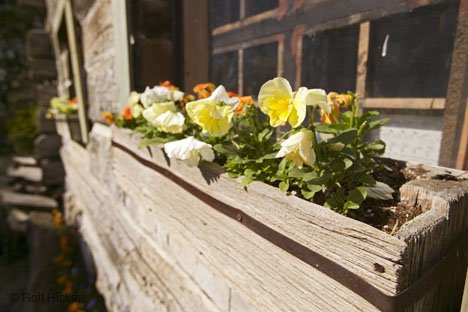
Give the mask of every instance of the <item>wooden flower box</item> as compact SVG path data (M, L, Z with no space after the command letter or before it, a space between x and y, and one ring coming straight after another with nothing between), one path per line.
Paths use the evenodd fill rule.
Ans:
M56 125L57 133L61 135L63 138L70 139L76 142L82 142L81 132L80 128L79 119L77 114L57 114L54 116Z
M138 148L139 139L125 130L96 125L93 129L87 151L72 141L66 142L62 150L70 193L67 210L80 211L80 229L94 256L98 273L98 287L103 294L110 309L121 310L256 311L443 311L459 309L466 274L468 219L468 181L414 180L400 188L401 198L412 205L419 206L425 211L391 236L375 228L294 196L287 196L278 189L255 181L244 190L216 164L204 163L194 169L167 158L159 147ZM427 167L431 174L445 172L445 168ZM467 173L451 170L453 174L467 177Z

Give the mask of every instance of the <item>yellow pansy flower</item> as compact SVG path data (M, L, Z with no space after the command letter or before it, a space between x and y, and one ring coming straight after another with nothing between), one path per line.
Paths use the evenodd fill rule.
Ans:
M280 151L277 153L276 158L285 157L293 162L295 166L301 168L305 164L311 166L315 163L316 159L316 155L313 146L313 132L307 129L303 129L289 137L288 139L280 143L281 147Z
M308 105L320 107L326 111L331 111L327 103L326 92L321 89L308 89L304 87L299 88L297 92L293 92L289 83L285 78L278 77L264 83L261 88L258 97L259 108L262 112L269 116L271 127L283 126L287 122L294 128L298 127L304 120L306 116L306 108Z
M207 98L196 101L190 102L186 105L186 110L191 119L202 128L204 132L217 137L225 135L229 130L232 125L231 121L233 117L235 105L239 102L239 98L230 98L227 94L223 86L219 86L212 94L212 95Z

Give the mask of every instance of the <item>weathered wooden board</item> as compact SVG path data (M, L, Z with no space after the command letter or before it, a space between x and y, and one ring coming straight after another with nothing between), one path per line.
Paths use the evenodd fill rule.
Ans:
M428 189L416 183L407 186L402 192L408 201L427 206L428 211L407 224L393 237L367 225L294 197L287 197L277 189L261 183L254 183L245 190L240 189L238 181L228 178L215 164L203 164L197 169L166 159L160 148L138 149L138 137L130 136L129 132L115 129L112 135L107 127L98 124L93 130L87 151L72 141L66 141L62 153L67 172L67 183L75 203L81 207L81 230L95 256L100 277L98 284L110 308L122 311L124 306L141 309L143 301L147 308L162 302L176 310L194 310L193 301L200 305L197 310L245 311L249 309L261 311L287 310L294 311L377 310L370 303L331 278L254 233L239 222L220 213L201 200L151 168L146 167L122 149L109 145L112 139L141 157L171 171L204 192L238 209L292 239L345 267L388 295L395 294L410 285L441 257L461 233L466 232L466 195L462 196L465 185L453 185L441 182ZM454 279L453 286L449 283L422 299L412 310L421 311L438 304L447 303L444 291L450 289L456 294L458 280ZM437 229L433 236L429 233L432 229Z
M35 195L22 193L18 193L5 190L0 192L0 199L2 204L6 206L20 207L36 209L45 209L50 210L58 207L57 201L49 197L39 195Z
M26 166L16 166L14 167L8 167L7 170L7 176L13 178L17 178L32 182L41 182L43 178L43 173L42 169L38 167Z

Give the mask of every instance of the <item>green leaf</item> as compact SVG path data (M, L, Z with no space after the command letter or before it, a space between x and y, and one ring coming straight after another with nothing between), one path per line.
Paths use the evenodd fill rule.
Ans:
M283 158L280 163L278 168L277 175L283 175L285 171L287 163L287 159L285 158Z
M332 173L328 171L322 171L322 172L318 178L314 178L309 180L307 179L306 181L306 174L304 177L304 181L311 183L309 184L323 185L327 184L331 178L332 177Z
M289 170L288 175L289 177L294 178L303 178L306 173L304 170L300 169L297 167L293 167Z
M253 180L253 177L249 177L245 176L245 178L244 176L240 183L241 188L243 188L250 184Z
M360 205L351 201L347 200L343 206L344 210L346 211L350 209L359 209Z
M383 200L389 200L393 199L392 193L393 195L394 191L391 187L386 184L382 182L377 181L375 186L366 188L367 192L367 196L371 198Z
M359 206L365 199L367 195L367 191L365 187L358 187L349 192L349 193L347 197L347 200L358 205Z
M363 184L370 186L375 185L375 181L373 177L371 175L364 173L359 173L354 175L354 178L356 182L360 182Z
M353 142L357 137L357 130L355 129L350 129L343 132L337 136L329 140L328 139L328 143L338 143L349 144Z
M308 199L306 200L310 199L314 196L316 192L310 191L308 191L303 189L302 188L301 193L305 199Z
M154 137L156 138L149 139L145 139L139 142L139 143L138 147L141 148L150 146L155 145L160 145L170 141L172 139L166 138Z
M271 159L275 159L277 153L275 152L276 153L271 153L263 156L257 160L255 161L258 163L260 163L264 161L265 160Z
M256 173L257 172L249 168L248 168L244 170L244 176L249 177L253 177Z
M288 192L287 191L289 188L289 183L287 179L286 181L284 181L280 182L279 187L280 190L284 192Z
M330 151L334 151L337 152L342 151L345 146L343 143L339 142L337 143L332 143L327 145L327 146Z
M303 181L308 182L314 179L317 179L319 177L317 172L309 172L305 174L304 174L303 178L302 176Z
M274 129L272 128L265 128L265 129L261 131L258 135L258 140L259 142L268 141L271 137L274 132Z
M221 144L217 144L213 146L213 149L217 152L228 157L233 157L238 155L236 150L232 146Z

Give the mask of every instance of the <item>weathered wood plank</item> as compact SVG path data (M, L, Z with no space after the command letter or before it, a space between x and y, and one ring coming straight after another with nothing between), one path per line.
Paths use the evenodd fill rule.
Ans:
M57 201L49 197L38 195L34 195L22 193L17 193L5 190L0 192L0 198L3 205L10 206L29 208L51 209L59 207Z
M406 109L429 110L443 110L445 106L445 98L366 98L362 101L364 108L381 109Z
M468 0L460 0L459 5L457 29L452 53L450 71L447 90L447 101L445 106L443 128L443 133L440 153L439 164L448 167L455 167L457 158L459 145L463 141L460 141L467 102L468 92Z
M86 175L88 171L79 171L71 167L69 171L69 177L76 187L72 190L82 202L83 220L81 224L81 229L93 251L102 254L104 250L107 255L98 258L98 285L104 284L100 288L106 298L106 302L112 307L121 300L120 307L125 306L133 310L143 311L149 309L153 311L167 310L182 311L214 311L218 310L213 304L180 269L175 269L173 265L160 256L153 242L134 223L131 217L118 213L106 216L108 209L114 209L118 207L119 203L113 203L109 193L99 190L99 181ZM102 209L89 209L97 202ZM63 157L71 158L65 149ZM116 299L115 294L121 294L122 298ZM104 281L102 275L111 275ZM94 225L97 221L99 226ZM131 308L127 305L131 303ZM109 285L112 289L108 289Z
M18 166L16 167L8 167L7 170L7 176L13 178L18 178L23 179L27 181L34 182L41 182L43 178L43 173L42 169L38 167L24 166Z
M94 231L112 266L108 271L105 264L100 269L118 276L104 279L120 286L104 290L106 299L116 305L142 308L158 304L178 310L186 310L189 302L197 299L201 293L207 305L223 311L247 310L290 310L294 311L377 310L371 304L331 278L252 232L236 220L228 218L156 171L144 166L129 154L116 147L110 147L111 138L144 159L153 162L189 182L202 191L242 211L274 229L356 273L373 285L388 294L395 294L411 284L441 256L451 240L455 240L468 226L463 208L467 203L460 196L466 186L457 182L438 181L433 190L424 188L424 180L421 186L410 184L406 192L408 202L426 207L427 211L403 227L394 237L371 227L295 197L287 197L277 189L261 183L254 183L245 190L241 189L238 182L227 177L217 165L204 163L198 168L190 168L176 161L167 160L159 147L137 149L139 138L119 129L113 129L112 135L107 127L98 124L93 130L88 151L72 141L67 141L61 153L66 165L70 190L83 208L84 213L92 222L85 231ZM462 289L457 278L435 289L410 310L420 311L446 303L448 289ZM191 280L188 293L181 289L173 274L182 274L183 280ZM416 199L411 187L423 187ZM113 298L111 294L125 296L130 302ZM375 270L375 263L384 267L384 272L380 273ZM433 238L439 234L447 243ZM332 292L333 300L326 299Z
M34 157L22 156L14 156L12 159L14 163L19 164L17 165L31 166L35 166L37 165L37 161Z

